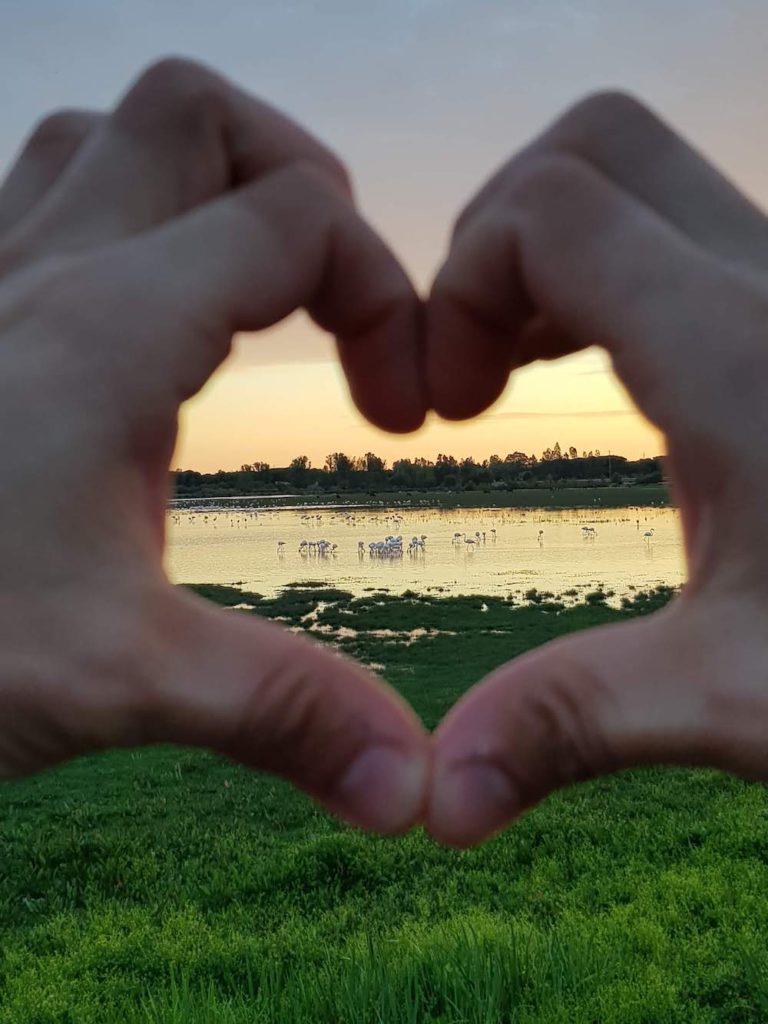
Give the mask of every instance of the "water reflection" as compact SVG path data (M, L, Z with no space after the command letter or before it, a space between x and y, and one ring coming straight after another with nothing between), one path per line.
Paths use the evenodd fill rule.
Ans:
M168 511L167 571L174 582L236 584L269 596L287 584L302 581L324 582L359 594L375 589L456 594L520 594L532 588L575 596L600 584L620 596L660 584L679 585L686 577L680 522L677 510L665 508L579 509L385 509L377 508L267 509L220 501Z

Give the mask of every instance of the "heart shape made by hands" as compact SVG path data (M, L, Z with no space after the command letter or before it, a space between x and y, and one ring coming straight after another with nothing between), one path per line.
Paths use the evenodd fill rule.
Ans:
M165 741L199 744L293 780L335 812L362 826L396 833L422 820L439 840L464 846L482 840L558 786L645 761L712 763L756 778L768 775L764 740L768 555L763 525L766 498L765 409L768 235L764 216L659 119L627 96L601 94L577 105L499 171L464 210L428 299L419 298L397 261L356 210L345 169L335 156L298 126L203 67L173 59L146 71L111 113L68 111L50 117L32 135L0 191L0 438L6 440L0 534L0 778L26 774L89 749ZM600 343L638 406L667 436L671 477L682 511L691 576L684 593L660 614L556 641L501 668L458 703L431 738L399 697L362 668L265 622L223 612L169 585L161 564L167 479L180 403L200 389L229 351L233 331L267 328L301 306L335 336L353 398L370 421L395 432L416 429L430 408L453 420L474 416L492 404L516 367Z

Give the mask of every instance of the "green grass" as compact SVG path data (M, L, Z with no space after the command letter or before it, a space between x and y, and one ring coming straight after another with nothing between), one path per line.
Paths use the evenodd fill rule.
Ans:
M649 769L598 780L554 796L497 839L476 851L456 852L439 848L420 831L398 840L380 840L341 826L279 780L257 776L205 753L170 747L89 757L43 776L0 788L0 1024L418 1024L665 1024L675 1022L743 1024L768 1020L768 807L764 789L710 771ZM353 597L327 588L295 587L272 602L225 587L204 590L226 604L247 603L293 622L319 600L330 602L321 615L325 625L353 624L361 632L341 645L353 655L385 666L384 675L411 700L430 727L476 678L510 656L563 632L651 610L669 595L643 595L629 607L614 611L602 601L561 611L485 598ZM406 644L369 634L374 629L410 629L415 623L454 632Z

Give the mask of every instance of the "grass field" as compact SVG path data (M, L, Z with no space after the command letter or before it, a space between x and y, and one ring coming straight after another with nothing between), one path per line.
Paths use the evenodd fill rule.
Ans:
M271 507L293 506L366 505L391 507L466 508L618 508L648 506L667 506L670 502L668 489L663 485L641 485L605 487L589 487L521 488L511 491L480 489L472 491L389 491L376 493L368 492L306 492L286 495L274 494L248 496L249 501ZM210 499L192 498L187 500L195 502L206 500L218 501L232 499L211 497Z
M755 1022L768 1020L768 804L764 788L704 770L643 770L590 783L555 796L500 837L480 849L460 853L439 848L419 831L397 841L372 838L335 823L283 783L251 774L201 752L160 748L84 759L48 775L0 788L0 1024L326 1024L535 1024L665 1024L673 1022ZM659 593L619 612L606 607L599 593L587 605L561 610L555 596L530 607L477 598L364 597L295 587L276 600L249 599L261 612L296 622L322 598L328 603L318 620L328 630L353 623L359 632L341 643L350 654L383 667L383 674L411 700L430 726L477 677L507 658L560 633L648 610L668 596ZM410 643L370 635L373 629L409 630L413 622L453 632ZM202 588L224 604L244 600L240 590Z

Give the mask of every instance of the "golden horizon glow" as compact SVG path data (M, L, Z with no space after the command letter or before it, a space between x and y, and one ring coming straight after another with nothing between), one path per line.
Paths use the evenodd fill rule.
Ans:
M663 437L636 412L602 354L592 350L553 364L536 364L517 373L502 398L484 415L466 423L451 423L432 417L416 434L390 435L368 424L351 404L340 367L328 358L331 343L318 334L309 341L305 326L295 319L268 337L239 337L233 356L201 393L183 407L174 467L208 472L239 469L242 464L263 460L273 466L286 466L297 455L308 455L313 466L321 467L328 452L341 451L354 456L371 450L391 463L397 458L434 457L439 453L480 459L517 450L538 454L558 441L564 449L574 444L579 452L596 449L633 458L663 454ZM284 351L285 333L299 332L295 351L311 360L286 364L248 365L249 348L260 346L259 359L268 358L267 345Z

